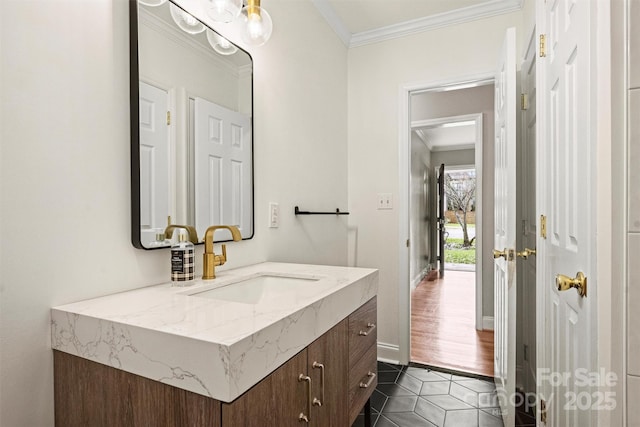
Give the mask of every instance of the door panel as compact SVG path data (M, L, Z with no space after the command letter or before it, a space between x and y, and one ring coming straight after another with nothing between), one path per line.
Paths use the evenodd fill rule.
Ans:
M495 160L494 207L495 223L494 249L503 252L503 256L494 259L494 308L495 314L494 349L494 375L504 423L508 427L515 425L515 412L513 395L515 391L515 369L516 349L515 345L516 313L516 262L513 257L516 243L516 90L515 28L510 28L506 31L502 54L497 69L495 81L495 140L494 144Z
M140 81L139 105L140 114L140 219L142 245L147 246L156 239L156 233L164 231L167 224L167 217L169 213L169 135L166 117L168 109L168 93L164 90Z
M446 221L445 216L445 189L444 185L445 173L445 164L441 164L439 168L437 184L438 184L438 239L439 253L438 258L439 262L440 278L443 278L445 273L445 236L446 230L445 225Z
M251 120L248 116L228 109L200 98L195 99L195 194L195 218L198 235L203 235L207 227L216 224L237 225L243 237L253 235L251 217L253 200L251 193L243 190L252 186ZM219 230L216 235L216 240L231 240L231 234L226 230Z
M589 287L594 290L595 271L590 266L595 241L594 208L591 192L594 177L591 100L590 49L590 15L596 3L567 0L555 0L540 4L547 41L547 56L540 59L542 75L538 87L543 89L538 115L544 119L545 127L541 143L550 167L546 169L548 177L543 203L547 213L548 238L539 240L539 246L544 245L544 275L538 285L544 289L546 323L543 340L545 347L544 360L539 363L548 373L557 373L567 377L557 388L552 389L547 376L539 378L544 396L554 395L547 404L549 426L579 425L587 427L591 425L591 412L576 407L570 402L578 396L591 396L589 387L578 387L575 380L576 370L580 368L591 372L593 368L590 316L592 296L581 297L575 289L559 292L555 281L558 273L574 277L578 271L587 275Z
M522 142L519 146L519 175L518 197L521 216L521 223L519 249L536 249L536 130L537 124L536 107L537 101L536 86L536 76L537 40L535 27L533 27L522 67L522 91L525 96L522 115ZM518 347L521 377L519 380L525 392L533 396L536 391L536 269L537 256L530 255L526 258L519 258L518 263L518 320L520 324L518 328Z

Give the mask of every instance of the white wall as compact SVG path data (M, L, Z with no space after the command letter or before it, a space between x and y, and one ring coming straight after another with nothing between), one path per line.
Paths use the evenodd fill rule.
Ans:
M627 39L629 46L629 60L627 93L628 99L628 114L627 118L629 126L628 143L627 149L628 161L626 180L627 196L626 202L627 212L626 236L628 252L627 256L628 274L626 278L627 286L627 352L626 356L627 378L627 419L629 427L640 425L640 409L637 404L640 399L640 360L638 356L638 349L640 345L640 335L638 327L640 323L640 284L637 279L640 273L640 266L638 262L640 255L640 185L640 173L637 165L640 161L640 91L640 44L636 36L629 36L640 30L640 2L629 0L629 23Z
M458 166L475 165L475 149L465 149L463 150L450 150L433 152L432 156L434 167L437 167L441 164L445 163L445 171L447 166ZM492 161L492 163L490 167L494 166Z
M134 249L130 242L129 93L127 2L123 0L95 0L89 1L1 0L1 88L0 299L0 424L4 427L53 426L53 372L49 328L49 310L52 306L167 281L169 274L169 251L145 251ZM295 203L306 209L345 208L347 204L347 81L347 51L309 1L269 0L267 8L276 22L271 42L252 52L255 63L255 131L256 232L253 240L229 244L227 269L266 260L276 260L346 265L346 219L311 217L296 219L292 214ZM267 229L267 201L280 202L281 228Z
M349 168L349 190L350 226L357 230L357 241L350 242L350 260L357 265L380 268L378 308L380 321L378 340L392 350L399 345L399 336L407 332L399 330L399 318L407 313L400 313L399 288L408 284L399 283L398 247L405 236L400 236L398 210L376 210L376 193L392 193L395 201L399 200L398 152L399 92L401 86L413 83L434 83L492 72L494 72L506 27L515 26L521 38L521 11L378 43L349 49Z

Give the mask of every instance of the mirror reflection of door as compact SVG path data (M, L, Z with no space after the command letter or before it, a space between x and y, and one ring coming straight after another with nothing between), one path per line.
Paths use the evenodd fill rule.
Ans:
M163 232L166 225L169 212L169 203L168 199L169 191L169 127L166 120L168 108L168 93L164 90L141 81L139 86L140 134L140 215L141 237L142 244L147 246L156 240L156 233Z
M438 184L438 247L439 245L438 256L440 276L443 279L445 272L445 241L446 237L445 218L445 189L444 185L445 173L445 164L441 164L439 168L437 186Z
M194 129L195 143L195 226L199 236L203 236L207 228L212 224L223 224L236 225L243 236L251 234L252 222L251 217L252 209L252 192L244 190L252 186L252 168L251 119L248 115L231 110L201 98L195 98ZM224 240L232 239L229 230L218 230L216 238Z

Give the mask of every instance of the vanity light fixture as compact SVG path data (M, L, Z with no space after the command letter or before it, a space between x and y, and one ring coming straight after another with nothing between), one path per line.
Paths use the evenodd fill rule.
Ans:
M260 46L266 43L271 35L273 27L272 19L265 9L261 8L260 4L260 0L245 0L247 5L243 7L243 0L203 0L205 5L205 9L210 17L217 22L231 23L238 18L242 27L242 39L248 46Z
M242 39L247 45L254 46L260 46L266 43L272 34L273 24L270 16L265 9L260 7L260 0L248 0L248 4L242 10Z
M225 38L211 30L207 28L206 35L208 40L213 49L218 53L222 55L231 55L237 52L238 48L232 44Z
M171 3L170 4L170 12L173 19L176 24L184 31L190 34L197 34L202 32L205 30L205 26L198 20L188 13L182 10L178 7Z

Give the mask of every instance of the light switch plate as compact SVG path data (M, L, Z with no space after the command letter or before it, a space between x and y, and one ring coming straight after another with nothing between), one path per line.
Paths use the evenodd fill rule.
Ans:
M277 203L272 202L270 203L269 204L269 228L278 228L279 226L279 204Z
M384 210L393 209L392 193L378 193L378 197L377 208L379 210Z

